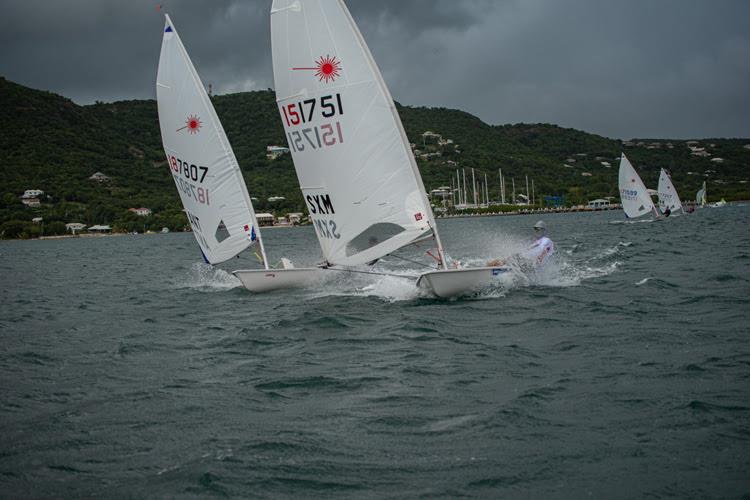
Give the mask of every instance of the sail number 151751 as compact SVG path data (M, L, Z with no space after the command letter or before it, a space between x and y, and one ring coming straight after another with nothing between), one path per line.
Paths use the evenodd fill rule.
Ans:
M312 98L296 102L285 104L281 106L282 113L287 127L291 127L308 123L314 120L317 114L324 118L331 118L334 116L343 114L343 109L341 95L338 93L334 95L328 95L317 98Z

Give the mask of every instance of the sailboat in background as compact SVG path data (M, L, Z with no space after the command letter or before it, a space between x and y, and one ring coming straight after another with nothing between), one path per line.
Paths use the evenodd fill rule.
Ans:
M430 240L435 247L425 252L435 260L435 270L420 277L417 283L439 296L454 295L499 276L506 268L486 268L465 270L449 270L437 227L418 168L391 95L359 30L342 0L273 0L271 12L271 32L274 76L279 110L303 193L327 266L355 266L373 262L405 246ZM464 271L462 281L444 274Z
M293 269L287 259L282 259L285 269L270 269L253 206L236 159L218 117L170 18L166 16L156 84L159 120L163 144L169 166L192 230L206 262L213 265L231 259L249 247L257 244L264 268L233 272L250 291L263 291L303 285L318 277L321 271L317 268Z
M624 212L628 218L633 218L642 216L651 212L657 218L661 217L655 206L647 189L633 167L624 154L622 154L620 163L618 181L621 200Z
M705 207L707 199L706 194L706 182L704 181L702 186L696 194L696 199L695 201L697 206L701 207Z
M683 210L682 204L677 193L670 176L662 167L658 183L658 196L659 210L664 214L668 209L670 214L674 214L678 210Z

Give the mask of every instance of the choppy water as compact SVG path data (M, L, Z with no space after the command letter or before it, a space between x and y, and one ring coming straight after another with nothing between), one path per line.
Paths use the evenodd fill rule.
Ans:
M746 497L750 492L750 207L737 205L653 223L621 224L622 212L552 215L545 218L559 252L550 272L508 288L448 301L421 297L410 281L372 276L339 276L316 288L254 296L240 287L230 274L201 265L191 234L182 234L0 243L0 422L0 497L146 497L455 498L459 497L520 498ZM478 261L508 253L523 242L536 218L520 216L439 221L446 246L454 257ZM265 231L269 253L312 264L319 258L311 228Z

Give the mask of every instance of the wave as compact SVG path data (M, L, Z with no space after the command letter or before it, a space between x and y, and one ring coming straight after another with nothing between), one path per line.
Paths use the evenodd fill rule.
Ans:
M204 292L220 292L242 287L241 282L232 274L222 269L203 263L193 263L184 277L175 283L175 288L182 289L193 289Z
M637 219L633 220L627 219L629 220L617 220L609 221L608 223L613 225L620 224L629 224L650 223L655 222L661 220L659 219Z

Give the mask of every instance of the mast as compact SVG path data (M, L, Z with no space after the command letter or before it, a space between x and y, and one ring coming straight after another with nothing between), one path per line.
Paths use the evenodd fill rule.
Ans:
M460 178L458 169L456 169L456 175L458 199L458 204L461 205L461 199L460 182Z
M464 168L463 171L463 195L464 205L468 204L467 203L467 198L466 179L466 173Z
M489 193L488 186L487 175L485 171L485 184L484 182L485 190L485 202L489 207Z
M502 173L502 169L499 169L500 187L500 200L501 204L505 204L505 190Z
M528 175L525 176L526 186L526 195L527 201L526 199L527 205L531 202L529 187Z
M512 204L515 205L516 203L516 195L514 178L512 178Z
M535 206L536 206L535 201L535 192L534 181L532 177L532 185L531 183L532 189L532 205Z
M472 173L473 194L474 207L476 208L477 204L477 198L476 185L475 172L474 168L471 169Z

